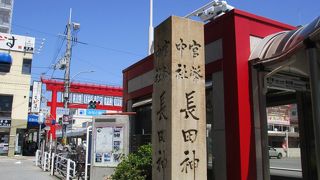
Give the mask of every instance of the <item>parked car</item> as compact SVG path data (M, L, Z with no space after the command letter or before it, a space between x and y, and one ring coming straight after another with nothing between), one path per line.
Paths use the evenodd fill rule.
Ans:
M277 159L281 159L283 157L281 152L280 152L274 148L270 146L269 147L269 158L276 157Z

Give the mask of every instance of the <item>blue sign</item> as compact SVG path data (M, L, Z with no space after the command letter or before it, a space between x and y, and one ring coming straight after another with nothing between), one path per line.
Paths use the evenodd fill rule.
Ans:
M85 115L86 114L86 110L84 109L79 109L79 115Z
M106 110L102 110L92 109L87 109L86 111L86 115L89 116L94 116L103 115L101 114L106 113Z
M39 116L38 115L30 114L28 116L28 122L31 123L38 123L38 118Z

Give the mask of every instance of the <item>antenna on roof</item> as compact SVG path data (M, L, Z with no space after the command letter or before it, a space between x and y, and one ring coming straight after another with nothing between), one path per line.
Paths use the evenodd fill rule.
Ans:
M153 23L153 0L150 0L150 15L149 19L150 17L149 21L150 19L149 24L149 35L148 50L148 55L152 54L154 50L153 47L153 38L154 34Z
M233 9L234 9L234 7L227 4L227 3L228 2L224 1L215 0L211 2L194 11L184 17L186 18L190 18L194 16L198 17L204 22L208 22L212 19L215 19L219 17L229 11Z

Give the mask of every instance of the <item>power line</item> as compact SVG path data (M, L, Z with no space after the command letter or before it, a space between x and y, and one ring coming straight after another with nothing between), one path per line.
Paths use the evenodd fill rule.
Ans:
M62 41L56 52L57 53L53 56L54 58L52 60L51 64L55 64L54 63L57 59L57 58L60 53L64 43L65 39L66 38L62 38ZM62 36L57 36L60 37L56 40L58 40L57 43L61 37ZM64 35L66 33L66 29L65 28Z
M51 66L49 66L31 66L31 68L47 68ZM23 65L10 65L12 66L19 67L23 67ZM2 68L1 66L0 68Z
M48 35L48 36L57 37L58 35L51 33L50 33L43 31L37 29L24 26L13 23L12 24L13 26L20 27L21 28L30 30L36 32Z
M71 41L74 42L84 45L95 47L101 49L103 49L120 53L127 54L140 57L145 55L143 55L136 53L125 50L117 49L116 48L104 47L104 46L92 43L83 41L80 41L72 39ZM15 26L26 29L37 32L41 33L46 34L53 37L59 37L59 35L55 35L55 34L39 30L38 30L34 28L30 28L28 27L15 24L12 24Z
M91 79L85 78L80 78L78 79L82 81L79 82L84 82L96 84L105 85L118 86L122 86L122 85L111 83L104 81ZM77 82L76 80L75 82Z
M16 75L14 76L28 75L34 74L33 72L32 74L32 70L30 74L22 74L23 70L22 72L22 69L18 70L20 69L10 69L10 71L6 74L9 75ZM8 70L6 68L0 67L0 72L4 71L2 70ZM19 74L10 74L13 72L22 73L18 75ZM45 67L41 67L40 69L44 68ZM40 73L39 75L41 75Z
M74 56L78 59L76 60L80 60L80 61L93 67L101 70L104 72L109 71L107 69L100 67L102 66L97 66L93 64L87 60L81 58L77 56ZM111 72L107 72L109 73L116 77L118 77L118 76Z
M49 65L49 66L46 72L43 73L46 74L50 71L51 68L52 70L52 66L51 65L55 64L55 60L56 61L58 56L60 53L64 43L65 39L66 38L63 38L60 44L60 47L58 44L59 41L61 36L58 36L57 43L56 42L57 47L58 47L56 52L54 53L53 58L50 64ZM54 72L53 70L51 77L52 75L53 77Z
M43 76L50 77L50 76L42 74L43 73L40 74L36 73L32 73L30 74L18 74L20 75L16 74L8 74L5 76L11 76L22 77L26 75L35 76L39 76L39 75ZM15 72L19 72L21 71L17 71Z
M107 50L116 52L126 54L133 55L139 57L144 56L140 54L139 54L124 50L117 49L106 47L100 45L84 42L77 41L81 43L80 44L94 47Z

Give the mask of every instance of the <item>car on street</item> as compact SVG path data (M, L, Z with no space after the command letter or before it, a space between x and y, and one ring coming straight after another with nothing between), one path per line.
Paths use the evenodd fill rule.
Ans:
M274 158L281 159L283 157L281 152L280 152L274 148L270 146L269 147L269 158L276 157Z

